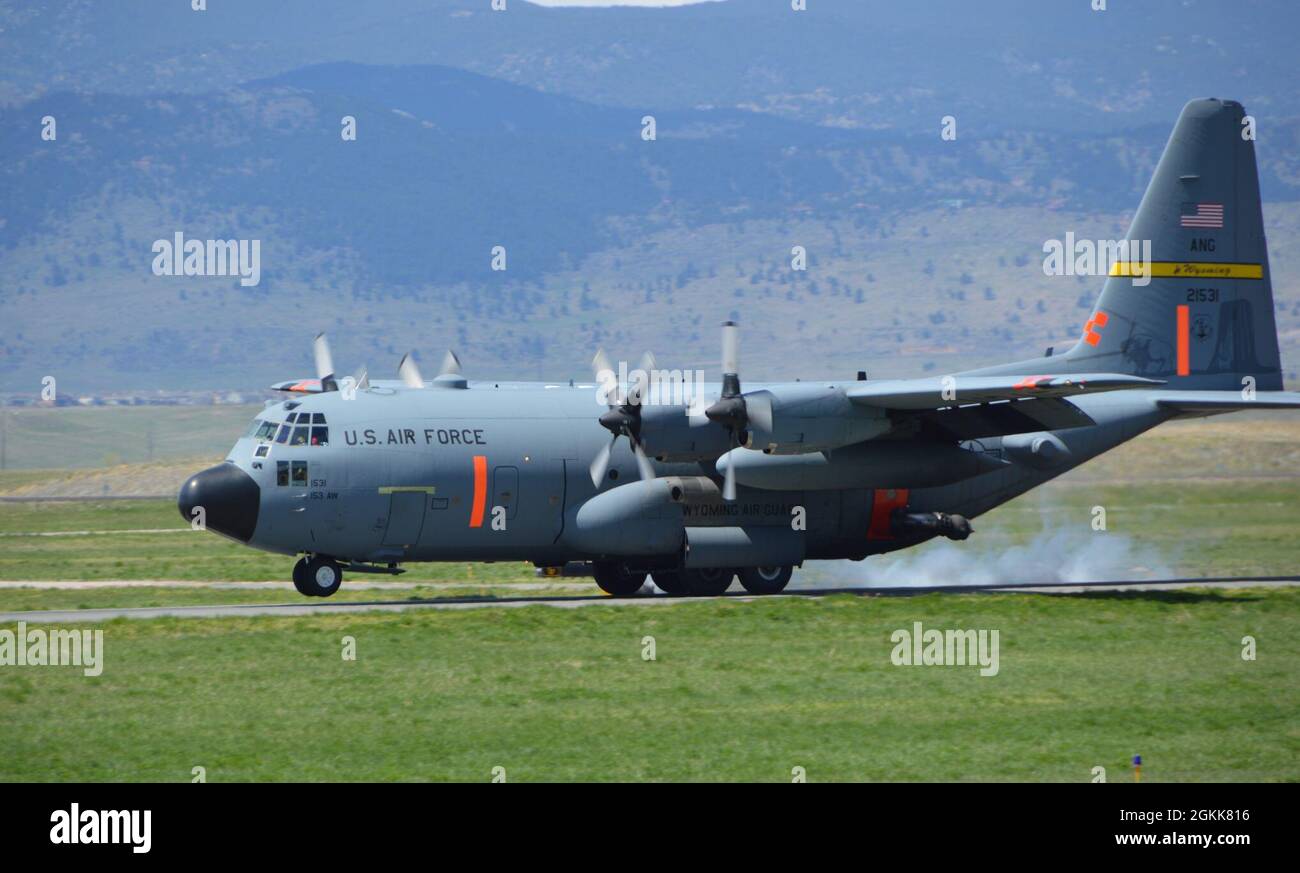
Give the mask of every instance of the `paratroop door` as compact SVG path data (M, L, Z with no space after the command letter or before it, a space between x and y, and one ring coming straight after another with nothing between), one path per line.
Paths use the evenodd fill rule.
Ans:
M403 546L417 544L423 525L428 493L423 489L417 491L394 491L391 495L388 523L382 544Z

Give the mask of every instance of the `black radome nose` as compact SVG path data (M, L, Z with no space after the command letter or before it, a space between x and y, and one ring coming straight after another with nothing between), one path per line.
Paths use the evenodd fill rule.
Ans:
M260 489L256 482L240 468L231 463L223 463L193 475L182 486L178 499L178 507L181 515L189 522L193 522L195 509L202 506L205 527L243 542L250 541L257 524L260 501Z

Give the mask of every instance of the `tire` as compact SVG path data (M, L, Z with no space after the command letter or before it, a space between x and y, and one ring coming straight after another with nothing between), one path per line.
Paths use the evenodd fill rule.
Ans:
M689 593L680 571L666 570L652 572L651 577L656 585L665 593L671 596L681 596Z
M776 594L784 590L792 576L793 566L770 566L768 567L754 567L742 568L739 572L740 582L748 593L758 595Z
M683 570L681 574L687 593L692 596L714 596L723 594L730 586L735 574L735 570L730 568L699 568L701 569Z
M341 585L343 575L340 566L332 558L318 555L309 559L306 565L305 582L304 586L309 596L328 597L335 593Z
M294 565L292 573L292 580L295 588L300 595L307 596L312 596L312 594L307 588L307 567L308 559L304 557L299 559Z
M639 574L629 571L623 564L615 562L594 562L593 567L593 575L598 586L608 594L620 597L635 595L645 584L646 574L643 572Z

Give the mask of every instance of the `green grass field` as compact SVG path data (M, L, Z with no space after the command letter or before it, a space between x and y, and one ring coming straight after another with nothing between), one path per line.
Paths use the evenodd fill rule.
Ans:
M526 608L283 619L121 620L106 624L104 674L88 679L77 668L29 667L0 669L0 780L190 780L192 767L205 767L208 780L490 780L494 767L505 767L507 780L790 780L793 767L805 768L808 780L1089 780L1099 764L1114 782L1132 780L1126 762L1141 753L1144 781L1300 779L1299 591L1260 591L1094 594L1085 596L983 595L685 602L649 607ZM918 621L928 627L998 629L1001 671L982 678L974 667L907 667L890 664L890 633ZM1258 639L1258 661L1241 660L1241 638L1249 633ZM355 637L357 660L341 659L343 636ZM655 640L656 661L641 659L646 635Z

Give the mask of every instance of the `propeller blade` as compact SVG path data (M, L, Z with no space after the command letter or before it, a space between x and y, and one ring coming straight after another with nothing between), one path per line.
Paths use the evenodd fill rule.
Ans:
M656 361L652 353L647 351L642 357L636 370L633 374L633 379L626 402L631 405L640 405L645 399L649 391L652 371L656 369Z
M632 445L633 451L638 467L639 475L643 481L648 481L655 478L655 472L649 460L642 449L639 443L633 441Z
M738 374L738 327L734 321L727 321L722 324L722 356L721 369L723 374Z
M404 385L410 388L424 388L424 381L417 365L409 353L408 354L403 356L399 364L398 373Z
M313 351L317 377L323 381L333 376L335 371L329 346L324 333L319 333L313 340Z
M603 348L598 348L591 362L593 373L599 382L603 373L617 373Z
M607 402L612 405L622 404L617 378L617 372L602 347L598 349L591 362L593 373L597 381L605 388Z
M462 371L460 362L454 351L449 349L444 357L439 376L448 375L461 375Z
M736 491L735 464L728 458L724 475L724 484L722 494L723 500L729 502L734 502L736 499Z
M604 445L593 461L590 468L590 472L592 479L594 485L599 486L604 479L609 465L611 453L613 445L617 440L616 434L611 441Z

